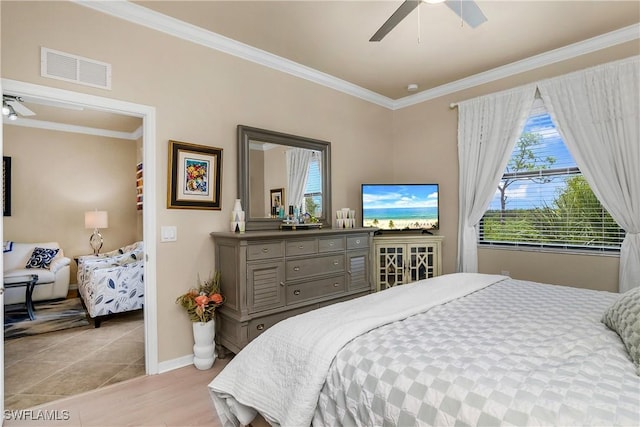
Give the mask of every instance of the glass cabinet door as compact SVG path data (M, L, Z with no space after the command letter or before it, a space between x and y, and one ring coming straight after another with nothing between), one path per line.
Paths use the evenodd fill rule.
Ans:
M399 285L404 283L404 262L406 249L406 245L391 245L387 246L379 247L378 253L379 271L378 271L380 287L380 290Z
M408 272L409 278L408 283L423 279L435 277L434 265L435 247L430 245L415 244L417 245L409 245L408 249L409 251L409 259Z

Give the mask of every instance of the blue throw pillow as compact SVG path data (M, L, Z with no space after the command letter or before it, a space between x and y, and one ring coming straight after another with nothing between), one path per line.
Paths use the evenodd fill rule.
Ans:
M53 259L59 251L59 249L52 249L42 248L36 247L33 251L30 258L25 267L26 268L44 268L48 269Z

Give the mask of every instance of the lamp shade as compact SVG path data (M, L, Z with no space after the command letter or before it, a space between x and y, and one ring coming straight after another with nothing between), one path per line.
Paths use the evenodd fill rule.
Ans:
M96 211L91 211L85 212L85 228L92 229L101 229L108 228L108 215L107 211L100 211L94 210Z

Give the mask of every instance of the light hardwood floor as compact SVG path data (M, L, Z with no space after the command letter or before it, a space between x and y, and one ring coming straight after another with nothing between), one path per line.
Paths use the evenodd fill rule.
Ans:
M135 378L76 396L67 398L32 408L25 415L35 418L41 416L56 417L60 420L22 420L8 419L6 411L4 426L39 426L90 427L154 426L175 427L208 426L217 427L221 425L214 408L207 386L231 359L217 359L211 369L201 371L192 366L183 367L166 373Z

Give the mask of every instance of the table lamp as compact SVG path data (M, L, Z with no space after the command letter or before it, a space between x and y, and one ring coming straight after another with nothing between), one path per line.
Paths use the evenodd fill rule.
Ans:
M100 250L103 245L103 238L98 229L108 228L108 215L107 211L98 211L97 209L93 211L89 211L85 212L85 228L91 229L91 228L95 229L89 240L90 244L94 251L94 255L98 255Z

